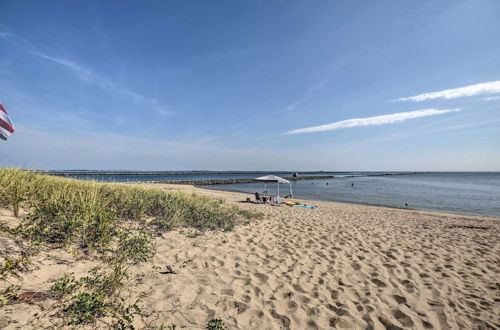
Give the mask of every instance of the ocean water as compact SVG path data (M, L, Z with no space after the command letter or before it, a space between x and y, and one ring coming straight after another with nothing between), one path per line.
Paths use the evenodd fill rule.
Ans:
M270 174L276 175L282 177L289 177L293 174L289 172L266 172L254 171L250 172L238 171L222 171L218 172L202 171L176 171L160 172L144 171L145 174L137 174L132 171L112 171L119 174L105 174L108 172L103 172L98 175L99 171L69 170L64 171L48 171L45 173L63 175L67 177L86 180L92 180L106 182L136 182L140 181L145 182L157 181L202 180L225 179L249 179ZM303 174L309 176L328 176L333 175L338 176L355 175L359 174L348 172L321 172L308 172ZM381 172L372 172L376 174Z
M437 172L388 176L362 176L366 173L360 172L358 177L339 177L334 179L298 181L292 183L293 194L296 198L309 200L332 201L372 205L448 212L492 216L500 217L500 172ZM264 185L260 183L250 183L248 184L231 184L203 186L206 188L251 193L264 191ZM289 193L288 185L280 185L280 195L284 196ZM272 193L276 194L276 184L267 184L267 189Z

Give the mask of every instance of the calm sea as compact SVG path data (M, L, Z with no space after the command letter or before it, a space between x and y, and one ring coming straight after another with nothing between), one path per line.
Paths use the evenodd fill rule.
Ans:
M144 171L145 174L137 174L137 171L112 171L116 174L105 174L110 171L82 170L62 170L58 171L55 170L51 171L47 171L44 173L61 175L63 174L67 177L79 179L100 181L107 182L136 182L169 181L190 180L188 181L201 180L228 179L249 179L270 174L282 177L288 177L292 176L293 172L275 171L267 172L259 171L166 171L162 172L150 171ZM308 172L303 174L309 176L332 176L330 175L340 176L351 175L351 172L325 172L320 171L316 172ZM386 173L384 172L369 172L372 173Z
M306 176L323 175L336 175L335 179L298 181L292 183L294 197L309 200L332 201L394 207L483 215L500 217L500 172L435 172L419 174L414 174L379 176L365 176L369 174L391 173L389 172L308 172ZM241 178L254 178L261 175L272 174L280 176L290 176L291 172L221 172L199 171L177 173L172 171L145 175L138 175L124 171L120 171L120 175L95 175L95 171L63 171L70 176L76 172L86 174L74 178L118 182L185 180L199 180ZM251 193L264 191L264 185L260 183L249 183L247 184L229 184L204 186L204 188ZM280 185L280 196L288 195L289 189L286 185ZM276 194L276 184L267 184L267 189Z
M415 209L439 211L500 217L500 172L431 172L433 173L386 176L366 176L338 178L326 180L297 181L292 183L294 197L301 199L312 200L331 201ZM205 188L253 193L264 189L263 184L257 183L247 184L212 185ZM280 185L280 194L283 196L287 194L289 188L284 185ZM267 189L276 192L276 184L267 184Z

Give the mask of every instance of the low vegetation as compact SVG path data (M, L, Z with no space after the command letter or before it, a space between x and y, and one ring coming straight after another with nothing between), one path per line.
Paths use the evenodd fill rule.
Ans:
M135 221L136 226L150 227L162 231L181 226L192 227L201 230L230 230L234 227L236 218L241 211L225 206L221 201L207 197L179 192L169 192L158 189L149 189L123 184L100 183L48 176L16 169L1 169L0 174L0 207L11 208L17 217L21 208L28 208L30 211L23 224L22 232L29 238L39 243L67 244L76 243L83 247L94 248L105 246L112 241L118 224L131 220Z
M211 319L207 324L206 329L209 330L226 330L228 329L225 324L223 320L219 318L214 318L216 319Z
M128 268L151 258L154 254L154 236L177 227L191 227L198 231L211 230L232 230L238 218L250 219L256 215L225 205L223 200L179 192L169 192L159 189L148 189L125 184L100 183L48 176L17 169L0 169L0 208L10 208L16 217L23 213L20 223L16 228L5 228L1 232L30 243L31 247L35 246L76 248L84 254L97 256L104 261L105 267L91 270L89 276L76 279L70 274L65 275L54 283L49 295L60 302L60 314L67 323L75 325L91 323L103 317L114 320L114 326L121 328L131 328L134 314L140 313L139 302L124 302L119 294L125 283ZM17 276L29 261L26 256L16 259L6 257L4 265L0 265L0 277ZM14 302L18 288L11 287L0 294L0 306ZM210 324L210 329L224 329L222 322L216 319Z
M0 292L0 307L10 304L17 299L17 295L19 290L19 286L14 285L10 285L5 289L1 291Z

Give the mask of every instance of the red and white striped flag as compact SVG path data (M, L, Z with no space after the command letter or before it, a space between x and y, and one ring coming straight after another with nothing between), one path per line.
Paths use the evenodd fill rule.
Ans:
M0 139L5 140L7 140L8 137L14 133L15 129L12 122L9 117L6 110L5 109L0 102Z

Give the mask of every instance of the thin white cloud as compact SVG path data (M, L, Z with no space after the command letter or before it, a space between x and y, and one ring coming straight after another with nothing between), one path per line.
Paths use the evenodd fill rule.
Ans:
M85 78L85 80L88 80L96 77L96 75L90 70L69 60L63 58L55 57L50 56L39 52L30 52L34 55L55 63L65 67L65 68L69 69Z
M168 116L173 114L169 107L160 103L157 99L148 97L135 92L125 87L124 87L80 64L65 58L52 56L40 51L37 47L27 40L13 33L4 31L0 31L0 39L9 39L13 44L31 54L38 57L61 66L74 74L79 79L85 83L95 85L111 94L124 96L130 98L137 104L149 107L153 111L162 116Z
M6 32L0 31L0 39L6 39L12 36L12 34Z
M500 96L493 96L489 97L485 97L480 99L482 101L487 101L485 102L492 101L500 100Z
M173 114L169 109L169 108L164 106L158 105L160 106L155 106L154 108L157 113L163 116L168 116Z
M317 91L322 89L324 87L329 83L333 76L328 76L330 77L325 78L314 85L308 89L305 95L293 102L289 104L286 108L287 111L292 112L296 110L298 106L304 102L310 97Z
M484 94L491 94L500 93L500 81L493 81L489 82L471 85L458 88L451 89L433 92L425 93L409 97L405 97L397 99L397 101L409 101L418 102L437 99L454 99L456 98L472 96Z
M79 64L67 59L59 57L55 57L39 52L31 51L32 54L39 57L62 66L74 73L80 79L87 83L95 85L113 94L120 94L130 98L137 104L143 104L149 106L157 113L162 116L167 116L172 114L168 106L162 105L155 99L149 98L145 96L118 85L112 81L95 73L91 70Z
M396 113L392 114L371 117L363 118L357 118L345 120L324 125L292 130L283 134L295 134L310 133L328 131L346 128L359 127L364 127L368 126L390 124L421 117L431 116L460 111L462 109L443 109L443 110L431 108L429 109L425 109L407 112Z

